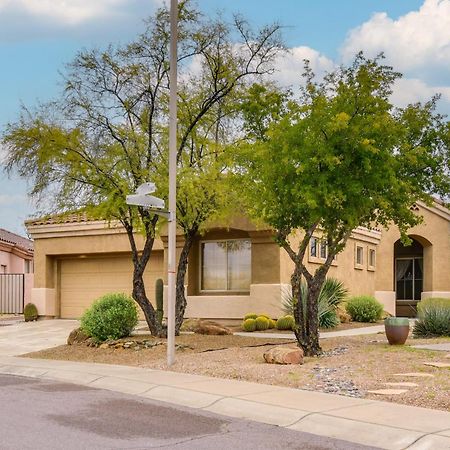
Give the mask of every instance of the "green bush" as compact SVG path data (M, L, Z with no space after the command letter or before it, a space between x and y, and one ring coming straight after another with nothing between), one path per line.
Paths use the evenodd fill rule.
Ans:
M263 316L260 316L255 319L256 325L256 329L259 331L263 331L268 329L269 327L269 320L267 317Z
M337 309L347 296L348 292L343 283L335 278L329 277L325 281L321 289L318 300L318 306L319 326L322 328L332 328L338 325L340 322ZM296 304L296 299L293 298L291 292L285 292L283 294L283 309L286 314L293 315ZM302 298L306 299L308 287L304 281L301 286L301 292Z
M293 330L295 326L295 321L293 316L291 315L287 315L282 317L281 317L277 320L276 324L276 328L279 330Z
M252 332L256 330L256 319L250 318L248 318L244 320L242 326L243 330L247 332Z
M24 318L25 322L34 321L38 319L38 311L36 306L32 303L29 303L25 305L23 315L24 313Z
M246 321L244 320L251 319L255 319L259 316L257 314L253 313L249 313L245 315L243 320Z
M81 319L81 329L97 343L112 339L118 339L124 337L129 336L132 331L138 322L138 315L134 301L129 297L121 293L110 293L96 300L88 310L83 315Z
M413 330L413 337L450 336L450 298L429 298L423 300L418 303L418 319L415 323Z
M269 329L273 329L276 328L276 320L270 319L269 320Z
M383 312L383 305L377 301L374 297L370 296L357 296L350 298L346 305L346 310L350 315L353 321L362 322L375 322L381 319Z

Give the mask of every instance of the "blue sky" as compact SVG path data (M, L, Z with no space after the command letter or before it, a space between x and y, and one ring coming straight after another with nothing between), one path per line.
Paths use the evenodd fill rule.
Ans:
M397 86L392 99L400 105L413 101L428 99L435 92L442 92L441 112L450 113L450 13L450 0L343 0L339 2L331 0L227 0L198 0L199 9L210 15L219 10L228 16L233 12L242 13L253 25L261 25L275 21L283 25L285 42L292 51L278 64L280 71L277 77L282 84L295 85L304 57L308 58L317 72L329 70L336 64L350 61L355 53L361 49L372 56L384 50L389 62L404 74L404 78ZM142 29L142 19L152 13L163 0L0 0L0 131L8 121L15 121L21 103L31 107L39 101L47 101L59 93L59 71L71 60L79 49L104 46L111 42L127 42ZM0 162L0 227L24 234L23 220L33 215L33 207L27 199L25 182L14 177L10 179L2 172Z

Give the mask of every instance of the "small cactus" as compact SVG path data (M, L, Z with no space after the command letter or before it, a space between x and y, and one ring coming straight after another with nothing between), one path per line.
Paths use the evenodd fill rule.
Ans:
M272 329L276 328L276 321L272 319L269 319L269 329Z
M164 315L163 306L163 291L164 287L163 280L159 278L156 280L155 287L155 296L157 309L156 307L156 313L157 319L160 325L162 323L163 315Z
M269 327L269 320L268 318L263 316L260 316L255 319L256 325L256 329L259 331L263 331L268 329Z
M293 329L295 325L295 320L293 316L291 315L287 315L278 319L276 323L276 328L279 330L293 330Z
M269 321L271 318L271 316L267 314L259 314L258 317L264 317L268 319Z
M259 316L257 314L253 313L249 313L244 316L244 321L248 319L255 319Z
M38 311L36 306L32 303L29 303L25 305L23 315L24 313L24 318L25 322L34 321L38 319Z
M247 332L252 332L256 330L256 320L252 318L249 318L243 321L242 328Z

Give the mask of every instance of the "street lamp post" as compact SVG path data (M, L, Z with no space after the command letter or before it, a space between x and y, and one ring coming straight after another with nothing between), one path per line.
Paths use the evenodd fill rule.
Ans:
M169 367L174 363L175 355L175 327L176 271L176 176L177 154L177 44L178 0L171 0L170 7L170 74L169 123L169 207L170 220L168 227L168 309L167 314L168 320L167 327L167 363Z

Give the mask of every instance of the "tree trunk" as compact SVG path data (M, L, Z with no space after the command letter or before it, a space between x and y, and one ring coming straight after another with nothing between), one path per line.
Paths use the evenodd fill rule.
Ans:
M180 329L184 319L185 310L187 305L187 302L185 294L185 279L188 263L188 259L190 251L194 242L194 239L198 228L194 227L184 235L185 241L180 256L177 270L176 287L176 310L175 331L176 335L179 335Z
M160 337L167 337L167 329L161 325L157 319L156 312L153 306L147 297L143 278L144 272L151 255L154 241L154 233L158 217L156 216L149 222L146 234L146 238L142 252L140 257L136 244L133 232L133 228L132 223L122 222L127 232L131 248L133 265L133 285L132 296L143 312L150 331L153 336Z
M319 341L319 329L318 306L318 300L323 281L322 277L315 276L308 283L308 289L302 291L301 284L301 268L300 264L296 264L294 272L291 277L291 281L293 297L296 301L296 306L294 309L294 314L296 326L294 331L298 344L302 349L305 356L316 356L322 353ZM306 294L306 298L302 297Z
M153 336L160 337L167 337L167 328L162 326L157 319L155 310L152 304L148 299L146 294L145 287L143 279L143 271L142 271L135 267L133 274L133 288L132 295L134 299L139 305L143 312L150 331Z

